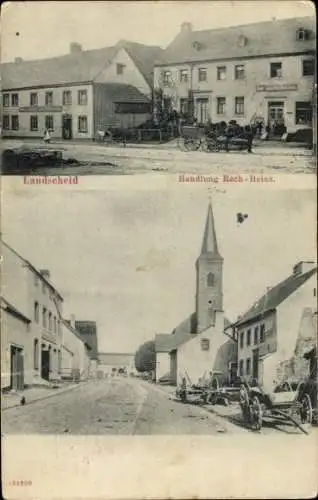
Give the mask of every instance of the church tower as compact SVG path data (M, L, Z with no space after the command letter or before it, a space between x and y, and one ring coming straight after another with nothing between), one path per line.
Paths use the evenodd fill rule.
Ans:
M223 311L223 258L220 254L218 249L212 205L210 201L209 205L202 245L201 252L196 262L196 308L197 334L206 328L215 324L216 312Z

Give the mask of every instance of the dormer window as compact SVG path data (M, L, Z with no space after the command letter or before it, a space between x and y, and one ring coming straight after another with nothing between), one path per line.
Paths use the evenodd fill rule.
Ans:
M240 35L238 41L238 46L242 47L246 46L247 42L247 38L243 35Z
M193 48L198 51L202 49L203 45L199 42L198 41L194 41L192 45Z
M310 38L310 31L307 29L303 28L299 28L296 32L296 38L298 41L302 41L309 40Z

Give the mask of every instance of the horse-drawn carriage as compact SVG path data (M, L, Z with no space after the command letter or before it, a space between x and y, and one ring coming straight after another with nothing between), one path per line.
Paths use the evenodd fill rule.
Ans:
M251 132L243 131L240 129L233 129L233 131L229 132L224 129L214 128L210 129L196 125L181 126L179 141L179 148L183 151L196 151L200 149L207 152L230 151L242 151L246 150L251 151L253 137Z
M274 391L270 394L266 393L257 385L251 386L245 381L240 388L240 404L244 421L250 424L253 430L261 430L264 418L268 418L281 423L285 423L289 422L306 434L308 434L307 427L311 425L312 421L313 413L311 398L305 382L293 383L285 382L275 387Z

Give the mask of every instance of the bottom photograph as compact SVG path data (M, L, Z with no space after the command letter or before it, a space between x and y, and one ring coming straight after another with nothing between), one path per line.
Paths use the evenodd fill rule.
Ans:
M2 434L134 435L259 434L311 434L317 421L317 289L315 199L315 190L260 187L201 188L197 186L147 187L138 186L137 180L123 179L120 190L111 178L104 188L64 190L51 185L21 189L5 188L5 210L2 221L2 246L3 290L1 302L2 329L1 356Z

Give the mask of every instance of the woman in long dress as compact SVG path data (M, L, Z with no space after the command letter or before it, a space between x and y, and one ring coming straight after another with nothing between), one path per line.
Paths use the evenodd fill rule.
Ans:
M50 143L51 137L49 129L45 129L44 136L44 141L46 144Z

